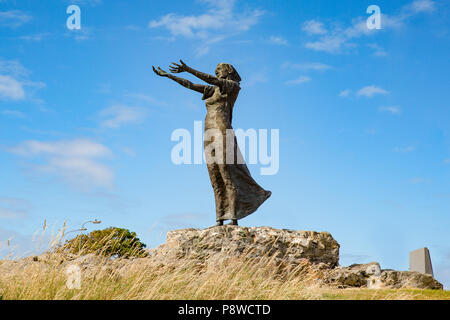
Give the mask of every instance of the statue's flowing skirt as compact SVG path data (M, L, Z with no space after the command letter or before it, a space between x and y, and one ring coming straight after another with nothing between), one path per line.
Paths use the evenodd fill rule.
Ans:
M212 153L215 157L217 151L214 147L207 149L211 142L205 140L205 153L207 161L207 166L212 186L214 190L216 207L216 221L223 220L241 219L253 213L271 196L271 192L266 190L259 186L251 176L246 164L244 162L235 138L233 133L234 144L232 145L234 157L232 161L226 161L227 147L221 150L223 161L211 161L209 154L212 149ZM223 145L226 146L226 139L223 135Z

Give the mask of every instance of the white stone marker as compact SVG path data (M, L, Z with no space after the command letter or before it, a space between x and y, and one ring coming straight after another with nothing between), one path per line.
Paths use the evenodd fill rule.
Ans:
M431 260L429 250L426 248L422 248L410 252L410 271L414 271L433 276L433 272Z

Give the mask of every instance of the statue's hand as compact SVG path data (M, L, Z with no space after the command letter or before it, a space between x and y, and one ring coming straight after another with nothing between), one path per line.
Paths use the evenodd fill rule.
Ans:
M162 77L166 77L169 75L166 71L162 70L159 66L156 70L154 66L152 66L154 72L158 75Z
M169 66L170 70L170 72L175 73L181 73L187 71L187 66L181 59L180 62L182 64L179 64L172 62L172 65Z

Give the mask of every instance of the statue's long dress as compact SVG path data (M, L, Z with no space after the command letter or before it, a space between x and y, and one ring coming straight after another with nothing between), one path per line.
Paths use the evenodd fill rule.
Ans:
M216 221L223 220L241 219L256 211L265 200L270 197L271 192L263 189L253 179L240 153L232 127L232 113L234 105L240 90L239 83L231 80L224 80L224 84L222 87L214 86L206 86L204 91L203 98L206 102L207 114L205 120L205 142L204 144L208 170L215 196L216 210ZM227 129L232 129L227 131L232 133L232 137L234 144L231 143L234 157L231 162L227 158L226 137ZM208 142L206 136L206 131L210 129L220 130L221 136L215 137ZM217 144L209 145L213 142L215 138L222 139L223 148L217 148ZM217 152L222 153L222 162L218 161L211 161L212 157L217 160L221 157Z

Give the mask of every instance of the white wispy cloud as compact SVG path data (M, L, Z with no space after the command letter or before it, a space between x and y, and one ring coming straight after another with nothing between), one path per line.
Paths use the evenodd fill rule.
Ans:
M406 153L415 151L417 149L413 146L408 146L406 147L396 147L392 150L395 152L400 153Z
M302 26L302 30L311 35L322 35L327 33L327 31L325 28L323 23L319 21L315 20L311 20L304 22Z
M141 26L140 28L139 26L130 24L130 25L125 26L126 31L127 30L134 31L139 31L141 30Z
M5 197L0 197L0 219L12 219L25 218L29 213L31 206L28 201L22 200L24 199Z
M370 129L365 130L365 134L366 133L370 135L374 135L377 134L377 130L373 128L368 128Z
M411 13L415 13L428 12L426 13L432 12L436 10L436 2L431 0L415 0L408 6L407 7L407 11L408 9Z
M282 37L276 36L272 36L269 38L269 42L273 44L280 45L288 45L288 41Z
M25 99L25 92L21 83L15 79L10 76L5 75L0 75L0 98L6 99L9 100L21 100Z
M85 158L79 158L64 157L60 158L50 158L48 164L39 168L41 172L59 175L68 183L84 188L88 188L92 185L103 187L112 187L114 174L111 169L105 165L93 159Z
M49 36L49 33L39 33L37 34L36 34L20 36L19 39L31 42L39 42L43 40Z
M388 91L382 88L378 87L374 85L369 85L371 86L367 86L360 89L357 93L358 96L364 96L370 98L376 95L385 95L389 93Z
M112 92L112 88L111 84L107 83L101 83L103 84L99 84L95 90L95 92L102 94L110 94Z
M330 53L336 53L340 51L342 46L346 41L344 37L338 36L326 36L328 37L324 37L317 41L311 42L307 42L305 45L306 48L311 49L317 51L322 51Z
M363 16L352 19L349 27L342 27L342 24L333 22L328 31L323 22L316 20L306 21L303 26L303 31L310 35L316 35L318 39L306 42L305 47L313 50L326 52L335 54L342 53L358 45L353 41L357 39L373 35L381 30L369 29L366 24L367 16ZM418 14L425 13L430 13L435 11L435 1L427 0L416 0L402 7L397 15L391 15L381 14L381 21L382 29L386 30L391 29L398 28L404 25L407 20ZM375 55L382 56L386 54L384 50L380 48L375 51Z
M37 173L55 175L71 185L81 188L89 188L94 186L109 187L113 186L114 175L111 169L107 166L99 162L99 159L111 157L113 153L105 146L87 139L74 139L76 140L54 141L48 142L32 140L23 142L18 146L7 149L8 152L25 158L29 160L39 160L39 164L32 165L32 167Z
M248 77L247 81L245 81L245 85L252 86L258 83L265 83L269 81L269 78L266 71L264 70L262 70L252 74Z
M366 86L362 88L356 92L356 96L363 96L369 98L371 98L377 95L386 95L390 92L380 87L373 85L369 85L371 86ZM379 108L380 113L382 111L387 111L393 113L400 112L400 111L399 107L383 106ZM354 92L350 89L345 89L339 93L339 97L350 97L353 93Z
M128 99L129 99L135 103L149 105L154 106L165 107L168 105L167 102L160 99L157 99L147 94L139 93L127 93L123 96Z
M99 116L104 119L100 122L102 127L111 128L117 129L124 125L131 124L136 124L142 122L146 118L147 114L147 109L140 107L132 107L124 105L114 105L108 108L101 110Z
M325 64L316 62L302 63L296 63L286 62L282 64L282 68L286 69L287 68L302 70L309 71L307 70L319 71L323 71L328 70L333 68L329 65Z
M137 156L136 155L136 151L133 148L127 147L121 147L121 151L128 156L133 157Z
M419 177L415 178L409 179L409 183L414 184L419 184L430 183L431 181L431 179L427 178L422 178Z
M0 218L5 219L16 219L22 216L23 214L23 212L6 208L0 207Z
M19 61L15 60L5 60L0 58L0 73L3 74L7 74L12 76L16 78L24 78L28 77L30 73Z
M285 82L286 85L298 85L312 81L311 80L311 78L307 76L300 76L299 78Z
M95 33L92 27L90 27L83 25L81 29L67 30L65 34L66 37L71 37L77 41L79 42L89 40L91 39L93 34L95 34Z
M352 90L348 89L341 91L339 94L340 97L348 97L352 92Z
M12 28L17 28L30 21L32 18L31 16L21 11L17 10L11 10L9 11L0 11L0 25L1 25Z
M1 114L5 116L9 116L18 118L22 118L22 119L26 117L25 113L24 113L20 111L15 110L11 110L5 109L6 110L1 110L0 113Z
M164 216L160 221L164 225L171 228L171 229L189 226L190 227L198 228L201 224L207 217L207 214L203 213L194 213L196 214L188 213L182 214L169 214Z
M27 98L32 97L34 92L45 87L45 83L41 82L37 82L29 80L29 76L30 72L17 61L13 60L6 60L0 59L0 100L10 100L15 101L24 100ZM27 87L28 95L26 89Z
M374 55L380 57L384 57L388 55L386 51L381 47L378 45L374 43L369 43L371 44L367 44L368 47L374 50Z
M15 147L7 149L8 151L17 155L26 156L28 157L38 155L62 156L65 157L92 158L110 156L111 154L110 150L106 147L98 143L96 143L86 139L78 139L74 140L50 142L45 142L33 140L26 141Z
M368 29L366 23L366 19L362 17L352 19L351 27L343 28L339 25L335 26L328 34L321 36L318 40L314 41L310 41L305 44L305 47L317 51L322 51L330 53L341 53L345 49L352 48L356 45L350 41L353 39L360 38L360 37L375 34L376 30Z
M209 52L210 46L214 43L222 41L228 37L244 32L250 29L253 25L257 24L260 18L264 13L263 11L256 9L245 12L236 10L235 9L236 0L200 0L210 8L204 13L199 15L182 15L175 13L169 13L158 19L149 22L149 28L164 28L168 30L173 37L181 36L190 39L199 39L203 42L197 47L197 55L203 55Z
M102 4L103 2L103 0L65 0L69 3L73 4L84 5L97 6Z
M397 106L381 106L379 109L380 112L387 112L392 114L397 115L401 114L401 108Z

